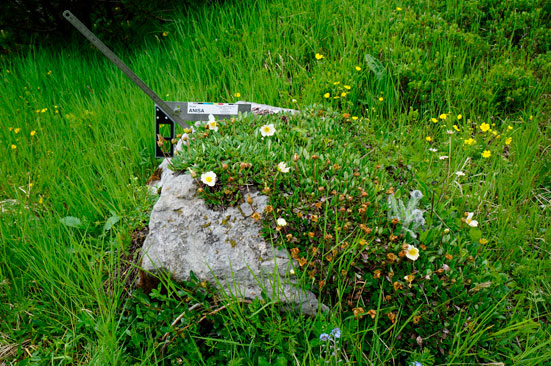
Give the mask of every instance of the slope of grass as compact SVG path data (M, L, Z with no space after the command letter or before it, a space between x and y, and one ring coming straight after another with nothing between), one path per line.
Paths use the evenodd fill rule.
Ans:
M393 188L397 197L407 201L410 190L419 189L426 195L420 204L428 223L417 244L427 245L439 260L448 253L454 258L445 263L462 274L455 279L465 286L459 293L474 298L452 307L447 289L425 305L385 298L396 281L373 283L373 272L353 267L350 249L341 253L335 269L364 277L374 289L368 301L350 296L350 278L337 274L331 288L319 295L333 307L331 314L310 319L280 311L278 304L221 299L197 283L178 285L164 279L164 290L145 295L125 289L125 272L119 271L131 242L132 232L145 226L154 200L143 186L157 163L153 157L153 104L99 53L82 52L78 45L69 45L61 51L38 49L20 58L2 60L0 87L0 241L0 343L0 361L24 364L164 364L316 364L332 354L318 336L340 327L340 358L354 364L403 364L407 360L431 364L497 362L537 365L550 358L549 218L551 197L549 100L550 80L550 7L543 1L515 1L498 4L484 0L469 2L365 2L350 0L337 2L295 1L261 1L245 4L227 2L184 14L162 39L151 38L147 52L124 52L128 65L167 100L228 102L246 100L317 112L278 126L282 145L276 157L291 166L294 152L304 158L303 172L309 177L313 154L334 159L332 153L358 154L358 160L340 162L351 183L334 188L352 196L350 188L357 184L380 197L380 240L394 233L385 207L387 189ZM300 259L312 246L293 231L292 207L278 199L275 185L271 192L276 207L288 210L289 233L300 239ZM294 181L296 197L318 191L320 181ZM327 244L359 244L363 230L357 229L343 240L333 233ZM210 157L192 162L223 177L220 165ZM320 227L336 226L330 204L327 211L318 213ZM416 324L415 316L428 317L426 305L447 316ZM471 230L460 221L464 212L473 212L479 228ZM465 272L454 260L472 255L474 267ZM263 218L267 237L277 234L272 217ZM369 264L389 273L382 259ZM371 182L353 183L355 171ZM170 324L187 309L180 324ZM264 182L260 172L255 181Z

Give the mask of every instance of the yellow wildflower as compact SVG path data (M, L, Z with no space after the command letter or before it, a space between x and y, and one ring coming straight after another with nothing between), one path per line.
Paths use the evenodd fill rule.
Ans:
M361 71L361 67L357 66L355 67L356 71Z
M30 132L30 136L35 136L36 135L36 131L34 130Z
M447 114L441 114L439 117L440 119L445 120L447 119Z
M333 82L333 85L339 85L340 83L340 81L337 81Z
M482 157L487 158L489 158L491 156L491 152L487 150L486 150L482 153Z
M344 85L343 87L348 90L352 89L350 88L352 87L348 85Z
M457 125L453 125L453 127L456 131L460 131L460 130Z
M424 139L427 139L425 140L429 142L432 141L432 138L429 136L428 136Z
M324 96L324 98L329 98L330 97L330 93L326 93L322 96Z
M11 147L12 150L16 150L17 148L18 147L14 144L12 144Z
M242 96L241 95L239 92L237 92L233 95L238 98Z
M510 145L512 141L512 137L508 137L505 141L506 146L507 145Z
M431 118L431 120L433 123L437 123L439 121L435 118Z
M21 129L19 128L15 128L14 131L16 134L19 133Z
M348 94L346 92L342 92L341 95L341 97L344 97Z
M507 128L508 130L512 130L513 128L513 127L509 125Z
M486 132L490 130L490 125L487 123L483 123L480 125L480 129L484 132Z
M397 12L398 11L402 11L402 8L398 7L396 7Z
M352 120L356 120L359 118L357 116L353 116L352 119Z
M168 31L164 31L162 34L163 37L167 37L169 34L169 32Z
M321 54L317 53L316 52L315 57L317 60L321 60L324 56Z
M378 101L379 100L381 103L383 101L383 97L379 97Z
M464 142L464 144L468 145L472 145L476 143L476 141L472 138L468 138L470 139L465 139Z
M457 120L461 120L462 119L462 115L460 114L457 115Z
M481 238L479 241L480 244L483 245L487 244L488 242L488 240L484 238Z

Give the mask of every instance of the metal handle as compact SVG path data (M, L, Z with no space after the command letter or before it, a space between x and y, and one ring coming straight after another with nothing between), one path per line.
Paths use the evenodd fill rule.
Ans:
M162 109L164 113L175 122L176 122L183 128L190 128L158 95L147 85L117 56L100 40L75 16L68 10L65 10L62 15L84 36L113 63L150 98L156 103L158 107Z

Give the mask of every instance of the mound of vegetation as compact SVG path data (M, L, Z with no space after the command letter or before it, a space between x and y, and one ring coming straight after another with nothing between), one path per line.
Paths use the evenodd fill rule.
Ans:
M197 125L182 136L186 145L172 160L173 169L186 171L196 178L201 196L212 206L224 206L243 203L250 199L247 193L252 185L270 197L270 204L265 211L251 214L255 220L262 220L265 239L289 250L305 285L319 295L320 300L342 313L342 317L353 320L358 330L379 326L383 341L402 351L424 346L440 362L454 361L446 352L457 339L449 336L453 325L461 324L460 333L475 334L490 323L497 326L507 304L503 299L510 290L506 285L506 278L490 269L486 260L477 254L485 243L473 214L456 210L434 210L434 190L418 178L413 167L402 165L380 165L377 145L367 119L353 117L315 106L295 115L247 116ZM219 338L226 333L222 331L213 333ZM397 356L405 361L406 353ZM470 352L479 351L466 346Z

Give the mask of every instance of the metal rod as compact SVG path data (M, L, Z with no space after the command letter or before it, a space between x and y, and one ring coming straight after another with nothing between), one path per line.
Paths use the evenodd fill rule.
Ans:
M162 109L173 121L178 123L183 128L190 128L158 95L147 85L117 56L100 40L75 16L68 10L63 11L63 16L84 36L113 63L151 99L156 103L158 107Z

